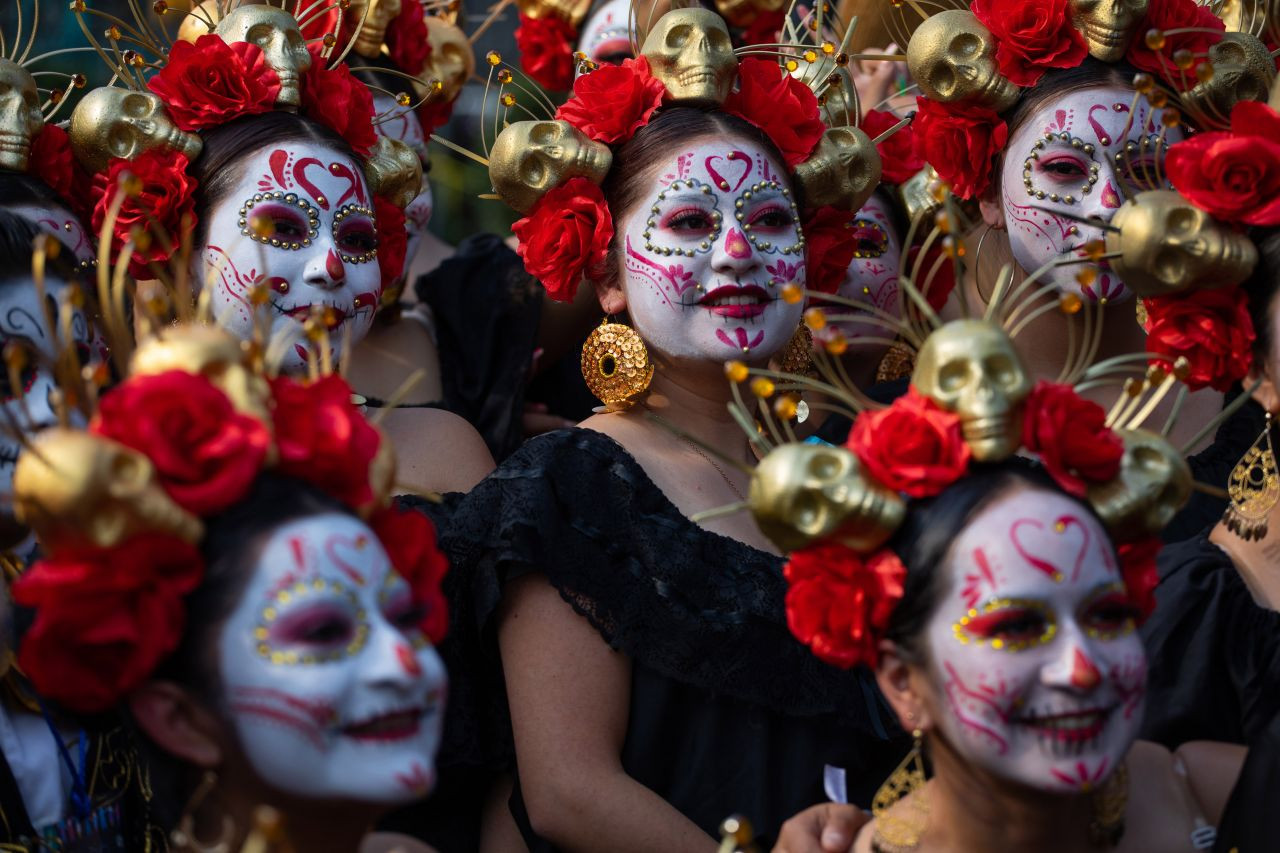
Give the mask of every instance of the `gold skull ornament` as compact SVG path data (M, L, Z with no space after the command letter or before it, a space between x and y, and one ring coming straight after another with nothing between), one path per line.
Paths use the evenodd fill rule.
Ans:
M826 445L793 443L778 446L762 459L753 474L748 495L748 504L760 530L784 552L794 551L820 540L832 539L858 551L872 551L887 541L903 520L906 505L900 496L866 476L857 457L845 448Z
M1192 476L1189 466L1177 449L1159 435L1144 430L1118 429L1117 433L1124 443L1124 453L1119 474L1109 482L1088 485L1087 498L1101 520L1116 540L1130 541L1159 534L1170 522L1189 497L1192 489Z
M44 123L35 80L25 68L7 59L0 59L0 168L23 172L27 170L32 140L42 130Z
M1122 59L1149 6L1149 0L1069 0L1072 24L1082 35L1092 57L1104 62L1113 63Z
M934 14L922 22L910 39L907 51L907 62L910 73L924 94L935 101L947 103L969 101L999 112L1011 107L1019 96L1019 88L998 72L995 60L995 41L988 29L970 12L952 9Z
M531 19L538 19L546 17L558 18L571 26L578 31L588 15L592 4L590 0L517 0L517 6L520 13Z
M613 160L608 147L591 139L566 121L522 121L513 123L503 130L493 144L489 157L490 176L495 192L515 210L525 214L547 191L574 177L584 177L598 185L604 179Z
M364 171L371 190L402 209L414 200L422 190L423 173L421 159L415 151L402 141L380 135L367 160Z
M218 22L215 32L228 43L245 42L256 45L263 50L266 63L279 75L281 89L276 100L276 106L296 107L301 104L300 84L301 76L310 69L312 60L296 20L292 14L280 8L257 4L238 6Z
M793 76L804 75L799 78L815 87L815 91L821 91L819 101L824 123L830 128L854 126L859 113L852 94L855 89L852 79L846 67L837 66L834 62L824 63L826 67L816 73L816 80L812 70L804 68L797 69Z
M930 188L935 182L940 182L940 178L931 166L926 166L900 185L898 193L909 221L914 222L926 216L931 216L944 204Z
M671 10L660 18L646 37L641 52L649 61L654 76L664 84L672 102L693 105L720 105L731 91L736 75L738 64L727 27L722 17L707 9L698 7Z
M911 384L942 408L959 415L964 437L975 460L985 462L1002 460L1014 454L1021 445L1022 405L1033 386L1008 335L998 325L982 320L964 319L947 323L929 335L919 352Z
M188 325L166 329L159 334L140 343L130 359L129 371L131 376L152 375L174 370L179 370L205 377L226 394L237 411L260 420L269 427L272 422L269 409L270 389L264 377L248 365L246 354L241 341L219 327L202 325Z
M1248 33L1227 32L1219 42L1209 47L1208 56L1214 72L1211 78L1199 83L1183 95L1184 104L1192 114L1204 116L1213 124L1226 125L1235 104L1241 101L1265 101L1276 78L1275 65L1267 48L1258 38Z
M205 0L187 12L178 29L177 40L194 43L202 36L212 32L222 17L222 5L221 0Z
M367 58L375 58L381 55L383 45L388 25L400 14L402 7L402 0L353 0L346 13L346 19L353 25L360 22L362 14L364 16L363 23L352 48L356 53Z
M426 67L421 75L441 83L443 100L450 101L456 99L463 86L475 71L476 63L474 52L467 37L460 28L438 17L427 16L426 21L428 28L428 41L432 50ZM419 90L419 96L426 95L425 91Z
M1142 298L1173 294L1195 287L1223 287L1241 283L1251 274L1258 260L1256 247L1247 237L1219 224L1208 214L1193 206L1174 190L1153 190L1141 193L1121 206L1112 220L1104 241L1113 269L1126 286Z
M809 158L795 167L794 180L806 207L810 209L831 206L852 212L861 208L877 187L881 177L882 163L877 149L865 132L855 127L837 127L826 130Z
M111 548L140 533L155 532L176 536L190 543L196 544L204 533L201 521L178 506L159 486L153 464L145 455L112 441L82 431L51 427L31 437L31 448L19 455L13 482L16 518L31 528L45 545L69 549L81 547Z
M202 141L198 135L181 131L168 116L159 97L151 93L112 87L101 87L89 91L79 102L71 115L69 133L73 150L78 160L91 172L106 172L111 157L131 159L148 150L162 148L177 151L193 161L202 150Z

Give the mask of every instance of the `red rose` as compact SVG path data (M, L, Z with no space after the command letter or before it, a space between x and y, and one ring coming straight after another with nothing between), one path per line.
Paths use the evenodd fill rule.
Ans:
M520 53L522 69L539 85L551 91L565 91L573 87L575 66L573 47L577 40L577 32L569 24L554 16L549 16L533 19L521 13L519 17L519 25L515 32L516 43Z
M915 132L913 124L909 124L894 133L876 146L882 162L882 180L889 183L901 184L917 174L925 165L924 161L915 151ZM859 127L873 140L881 134L899 123L900 119L891 113L872 109L868 111L861 121Z
M402 209L382 196L374 196L374 203L377 228L377 256L381 274L380 293L404 274L408 236L405 225L406 219Z
M790 169L808 158L826 130L816 96L806 84L784 71L774 60L753 57L741 60L738 73L739 89L728 96L723 105L724 112L739 116L765 133L778 149Z
M13 583L13 600L36 611L35 620L22 639L17 662L41 695L80 713L105 712L152 674L158 664L179 645L185 623L184 596L198 585L204 572L199 551L182 540L156 534L136 536L112 551L38 561Z
M116 257L136 229L139 238L129 265L129 274L140 279L153 279L157 277L148 264L165 264L176 247L180 246L195 227L194 194L198 182L185 171L189 162L183 154L156 147L130 160L112 157L103 183L106 190L98 197L92 216L93 233L101 233L107 211L118 194L123 193L122 178L130 175L140 188L136 195L125 197L116 217L112 234L112 257Z
M859 664L874 667L878 658L877 644L884 634L895 607L902 596L906 570L893 551L882 549L865 560L845 546L822 543L792 553L783 571L789 586L785 601L789 628L793 634L823 661L846 669Z
M836 293L848 274L848 270L858 246L851 224L850 213L830 206L817 209L803 224L803 234L805 239L806 263L805 283L808 290L820 293Z
M439 644L447 634L449 622L448 606L440 584L449 568L448 560L438 548L435 529L431 521L419 512L394 508L389 508L376 513L369 522L387 551L393 567L410 585L415 603L423 608L423 616L420 625L422 632L435 644Z
M389 23L384 40L390 58L399 70L412 75L418 75L423 72L431 55L432 48L428 40L428 30L424 15L424 10L420 0L405 0L399 15Z
M1119 545L1117 551L1120 563L1121 573L1129 599L1139 612L1139 623L1146 620L1155 609L1155 589L1159 582L1159 575L1156 560L1163 543L1158 537L1150 537L1138 541Z
M777 44L782 40L782 32L786 17L786 13L780 9L776 11L756 11L753 19L743 32L737 44L748 45Z
M989 29L996 40L996 60L1000 73L1016 85L1025 87L1034 86L1048 68L1073 68L1081 64L1088 52L1083 37L1070 22L1069 0L974 0L970 8L973 14Z
M1173 363L1179 356L1185 356L1191 365L1185 382L1193 391L1208 386L1224 392L1247 375L1252 363L1252 347L1255 335L1248 309L1248 296L1241 288L1199 289L1182 294L1144 299L1147 312L1147 351L1165 356L1152 361L1171 371Z
M1042 381L1036 384L1025 404L1023 427L1023 446L1038 455L1046 470L1064 491L1081 498L1086 494L1086 481L1095 483L1112 479L1118 474L1124 450L1123 441L1105 424L1106 413L1098 404L1080 397L1071 386Z
M596 141L609 144L625 141L649 121L652 114L667 97L666 87L651 74L648 61L644 56L625 60L618 66L603 66L579 77L573 84L573 95L556 111L555 118L565 120Z
M333 69L325 68L326 61L317 56L319 43L308 46L313 52L311 68L302 77L300 114L330 128L348 143L358 156L366 158L378 139L373 123L375 111L370 91L362 82L353 76L344 62Z
M223 511L244 497L263 465L272 441L266 426L254 418L237 412L225 394L202 376L176 370L156 374L132 377L102 397L91 431L145 454L153 463L162 486L175 502L193 514L204 516Z
M180 41L174 43L164 67L148 81L148 87L164 101L168 113L178 127L187 132L220 125L242 116L270 112L273 108L281 86L278 75L267 63L262 48L246 42L225 43L220 36L210 33L200 37L194 44Z
M1145 19L1135 28L1135 34L1126 54L1126 60L1139 69L1159 76L1182 91L1192 87L1199 81L1194 73L1180 71L1172 60L1173 53L1184 49L1199 57L1205 57L1210 47L1220 39L1219 33L1225 31L1225 24L1206 6L1202 6L1193 0L1150 0ZM1160 50L1154 50L1146 44L1146 34L1153 29L1166 33ZM1171 30L1188 28L1193 31L1167 34ZM1203 32L1207 29L1217 32Z
M86 192L93 180L74 157L67 132L55 124L45 124L42 130L32 139L28 172L49 186L77 217L86 220L91 216L93 195Z
M366 507L376 498L370 484L370 465L379 452L382 436L354 405L350 388L340 376L333 374L306 385L283 376L270 381L274 402L273 417L279 460L277 469L280 473L306 481L354 508Z
M891 489L919 499L936 495L965 474L972 453L963 437L959 417L938 407L931 399L912 388L888 407L877 411L863 411L855 420L846 446L856 454L874 479Z
M541 282L553 300L572 303L583 274L601 275L613 235L613 225L609 211L599 187L584 178L574 178L548 192L536 203L527 216L517 221L511 229L519 241L518 250L527 271Z
M1253 101L1240 101L1233 107L1230 132L1212 132L1197 134L1173 145L1167 154L1166 169L1169 180L1190 202L1218 219L1255 226L1280 226L1280 116L1266 104Z
M950 185L952 192L960 198L969 199L983 195L989 187L995 168L995 160L1008 141L1008 126L994 111L975 105L950 105L940 104L923 97L917 97L918 110L914 123L914 141L916 155L934 167L943 181Z

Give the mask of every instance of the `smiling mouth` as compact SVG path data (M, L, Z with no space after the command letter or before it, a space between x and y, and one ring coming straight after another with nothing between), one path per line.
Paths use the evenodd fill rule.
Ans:
M762 314L774 299L765 289L757 285L740 286L736 285L723 285L710 291L698 301L697 305L719 316L737 319L757 317Z
M321 316L327 332L333 332L340 328L354 313L354 309L350 310L334 305L320 304L322 309ZM286 307L277 303L273 302L273 306L278 312L295 320L300 323L305 323L312 315L314 304L309 303Z
M1051 714L1033 714L1014 719L1014 724L1028 729L1056 756L1065 757L1079 754L1092 746L1105 729L1114 708L1091 709Z
M415 737L419 733L425 712L420 708L413 708L379 715L370 719L346 726L340 730L343 735L357 740L369 742L393 742L405 740Z

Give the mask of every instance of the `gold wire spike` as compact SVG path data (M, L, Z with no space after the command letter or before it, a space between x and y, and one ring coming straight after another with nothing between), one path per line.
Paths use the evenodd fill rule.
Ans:
M1231 471L1228 482L1229 505L1223 518L1228 529L1246 541L1264 538L1268 530L1268 516L1280 499L1280 476L1272 443L1272 415L1268 411L1263 432Z

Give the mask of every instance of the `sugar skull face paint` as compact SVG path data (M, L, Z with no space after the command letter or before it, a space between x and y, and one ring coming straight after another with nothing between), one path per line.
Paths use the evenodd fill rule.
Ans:
M95 247L92 239L79 219L68 211L59 207L45 208L27 205L22 205L9 208L12 212L37 225L44 231L56 237L66 249L71 251L80 269L88 269L95 264Z
M419 617L406 582L393 571L381 543L366 525L347 515L327 514L286 523L270 534L241 598L224 627L218 646L225 708L246 756L263 780L283 792L300 797L392 804L419 798L433 787L447 681L442 661L417 628Z
M630 3L626 0L608 0L587 17L581 30L577 50L585 54L587 58L599 65L619 65L623 60L634 56L629 33Z
M874 194L854 216L851 225L857 244L857 250L844 281L837 291L838 295L863 302L895 317L899 315L898 274L901 258L901 245L890 215L888 203L878 194ZM852 340L862 337L887 337L883 327L869 322L858 322L856 310L843 306L829 306L824 309L828 316L840 318L838 327Z
M1163 176L1163 159L1168 146L1182 139L1181 128L1169 128L1161 141L1162 121L1142 98L1134 105L1133 89L1109 85L1068 92L1030 117L1010 138L1002 170L1001 199L1014 258L1028 274L1055 258L1084 257L1083 245L1104 236L1101 228L1063 216L1094 217L1108 223L1129 193L1152 188L1158 162ZM1093 300L1117 301L1132 296L1105 261L1059 267L1041 276L1042 284L1055 283L1060 293L1074 293ZM1093 281L1085 284L1078 279L1082 272Z
M302 324L315 309L321 311L333 339L339 341L349 323L352 343L360 341L369 330L379 299L380 277L376 254L377 237L372 200L360 166L350 158L321 145L295 141L283 147L265 149L241 162L239 179L226 196L205 213L209 221L205 245L198 246L196 279L211 289L213 313L219 324L246 340L252 333L251 291L259 280L268 283L272 335L285 333L300 341ZM308 355L301 341L293 346L281 367L287 372L304 369ZM266 237L251 227L257 220L271 224Z
M977 515L957 539L941 569L948 574L948 586L927 626L928 655L938 694L940 732L965 760L1019 784L1050 792L1084 791L1096 785L1120 763L1137 735L1145 692L1146 660L1110 542L1100 525L1076 503L1054 492L1018 490L1002 496Z
M389 116L374 127L380 135L403 142L418 154L423 164L424 172L421 191L404 210L408 237L406 256L406 268L411 264L426 233L433 210L433 195L426 173L429 167L429 158L425 133L416 113L412 109L402 107L389 97L374 92L373 99L377 114Z
M783 347L798 326L803 304L782 302L780 292L788 282L803 284L805 272L804 247L787 172L762 149L744 141L731 139L692 145L658 170L644 199L622 220L616 240L622 241L623 285L631 320L649 346L670 357L722 361L728 358L765 359Z

